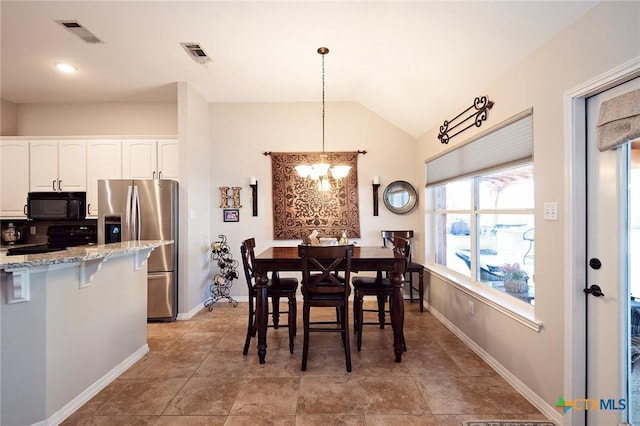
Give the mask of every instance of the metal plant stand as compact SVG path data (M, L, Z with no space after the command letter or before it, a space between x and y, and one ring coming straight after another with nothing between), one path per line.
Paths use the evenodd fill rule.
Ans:
M221 299L226 299L236 307L239 303L230 296L230 292L233 280L238 278L238 274L237 269L239 264L238 260L234 260L225 235L219 235L219 240L211 244L211 259L217 262L219 272L213 276L210 286L211 296L205 301L204 305L212 312L214 303Z

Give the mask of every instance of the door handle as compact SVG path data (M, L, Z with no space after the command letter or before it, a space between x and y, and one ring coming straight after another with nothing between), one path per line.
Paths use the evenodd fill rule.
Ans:
M62 191L62 187L61 186L62 180L58 180L58 190L61 191Z
M583 290L586 294L590 294L595 297L600 297L604 296L604 294L601 289L599 285L595 284L594 284L590 286L590 287Z
M28 205L24 205L23 210L24 215L27 216L28 216Z
M152 178L155 179L156 172L154 170L152 173Z
M90 213L90 208L91 204L89 203L88 202L87 209L87 214L88 216L92 215Z
M52 187L53 191L57 190L55 188L55 184L56 180L54 179L52 182Z

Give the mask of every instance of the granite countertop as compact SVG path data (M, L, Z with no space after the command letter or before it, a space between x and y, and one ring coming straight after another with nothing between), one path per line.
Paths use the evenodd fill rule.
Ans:
M173 240L143 240L141 241L130 241L98 245L88 245L72 247L60 251L38 254L7 256L5 251L0 252L0 269L7 269L70 263L76 263L95 259L106 258L131 253L145 249L151 249L173 243Z

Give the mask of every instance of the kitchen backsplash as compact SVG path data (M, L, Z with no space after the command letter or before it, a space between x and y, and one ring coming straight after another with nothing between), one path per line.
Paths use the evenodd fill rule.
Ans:
M97 219L89 219L70 221L62 221L12 220L2 219L0 222L0 230L5 231L12 224L15 229L20 233L20 239L11 244L2 239L0 245L4 246L20 244L43 244L48 242L47 230L50 225L92 225L97 226Z

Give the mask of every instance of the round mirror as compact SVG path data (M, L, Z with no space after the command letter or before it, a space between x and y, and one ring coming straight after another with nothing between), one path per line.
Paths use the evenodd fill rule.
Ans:
M415 208L417 204L417 193L414 187L409 183L405 181L394 181L385 188L383 195L383 200L386 207L392 212L398 214L406 214Z

